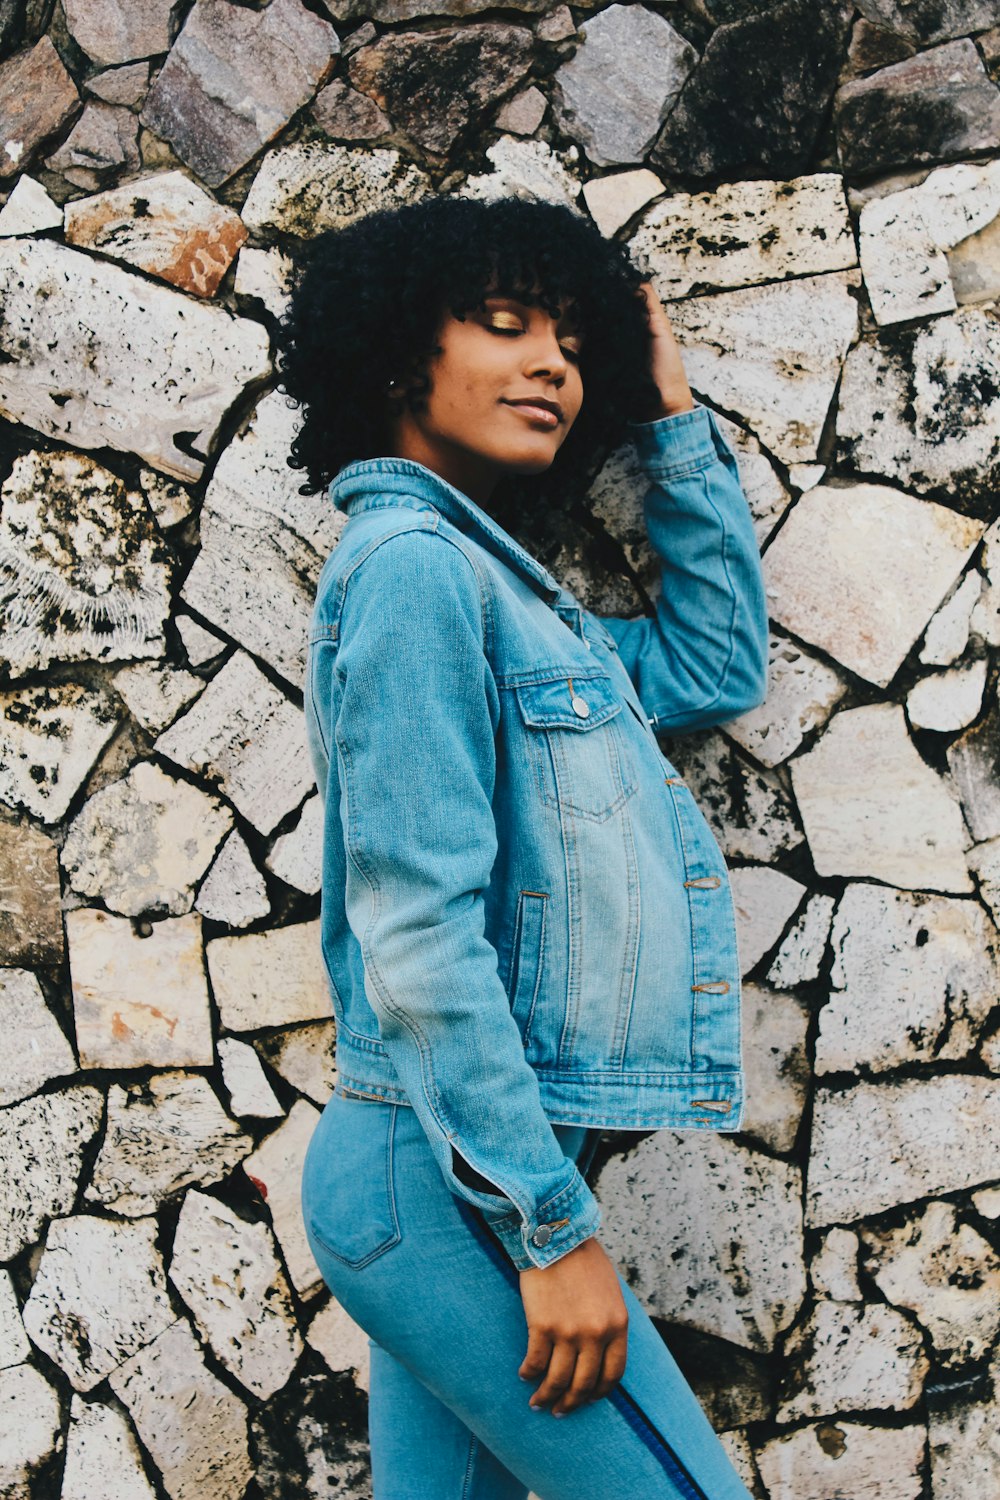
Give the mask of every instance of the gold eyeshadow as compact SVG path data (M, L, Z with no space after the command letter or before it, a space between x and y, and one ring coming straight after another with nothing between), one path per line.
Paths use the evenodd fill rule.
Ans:
M523 320L516 314L508 311L498 310L492 310L489 316L491 326L506 329L523 329Z

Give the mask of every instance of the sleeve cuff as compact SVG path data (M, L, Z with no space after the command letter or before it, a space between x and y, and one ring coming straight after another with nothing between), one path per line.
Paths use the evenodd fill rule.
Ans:
M517 1270L550 1265L597 1232L601 1222L601 1210L589 1187L578 1170L566 1187L546 1202L525 1222L517 1212L500 1214L487 1212L483 1215Z
M717 459L717 449L713 437L711 414L705 406L696 403L693 409L643 423L628 423L628 428L642 468L664 478L675 477L707 467Z

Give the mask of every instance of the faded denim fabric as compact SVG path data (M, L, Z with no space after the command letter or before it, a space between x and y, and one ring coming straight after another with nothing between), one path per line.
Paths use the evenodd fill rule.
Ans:
M553 1122L616 1129L740 1129L743 1109L739 957L728 870L708 823L654 736L721 723L764 701L769 628L760 556L734 456L707 407L632 427L638 455L649 483L643 504L648 536L663 566L655 617L601 618L590 612L473 500L416 461L382 457L348 464L329 485L332 502L350 518L320 575L310 634L305 691L307 734L325 810L321 940L335 1014L338 1089L414 1108L451 1192L483 1210L516 1268L550 1264L599 1229L600 1206L552 1132Z

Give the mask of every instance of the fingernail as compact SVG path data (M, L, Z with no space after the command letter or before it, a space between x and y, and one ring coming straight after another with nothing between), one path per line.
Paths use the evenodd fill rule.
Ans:
M523 1381L528 1382L531 1378L527 1376L519 1373L519 1378Z
M562 1418L567 1414L562 1411L553 1411L553 1416L557 1418Z

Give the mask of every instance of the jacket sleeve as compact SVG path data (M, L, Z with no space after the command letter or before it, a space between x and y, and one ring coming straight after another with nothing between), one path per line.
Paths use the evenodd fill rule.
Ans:
M689 730L720 724L763 702L767 688L768 622L762 566L749 508L739 480L736 459L710 410L697 403L693 410L629 426L641 467L650 481L644 497L644 516L649 540L661 563L661 584L654 615L634 618L598 617L616 640L622 660L656 732Z
M484 899L498 847L492 804L499 697L485 649L485 609L476 569L457 545L431 530L410 530L381 541L353 568L343 593L331 710L337 796L331 784L326 807L339 809L347 852L346 915L363 953L366 995L376 1014L384 1046L423 1128L450 1192L482 1209L517 1269L549 1265L598 1230L600 1207L576 1166L563 1152L545 1113L498 968L497 951L485 936ZM484 1179L496 1192L481 1191L454 1171L459 1158L469 1178Z

